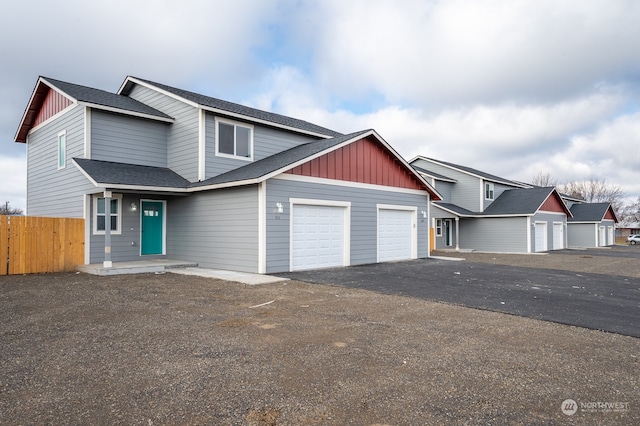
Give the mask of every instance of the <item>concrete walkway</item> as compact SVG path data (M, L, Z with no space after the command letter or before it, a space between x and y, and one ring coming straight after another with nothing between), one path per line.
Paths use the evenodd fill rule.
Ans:
M224 270L219 270L195 267L187 267L185 268L173 268L166 271L174 274L191 275L224 280L238 282L250 285L268 284L277 282L288 281L289 278L280 277L258 274Z

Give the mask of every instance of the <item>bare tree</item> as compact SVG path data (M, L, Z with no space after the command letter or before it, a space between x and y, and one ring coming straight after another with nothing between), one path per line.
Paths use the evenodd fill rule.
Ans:
M531 183L536 186L545 187L555 186L559 183L554 179L549 172L542 172L542 171L533 177L533 178Z
M611 203L614 211L618 212L622 211L624 198L625 194L619 186L615 185L609 184L603 179L592 179L587 180L570 182L562 184L556 186L559 192L575 197L583 198L587 203L607 202Z
M19 215L23 214L23 210L19 208L14 208L9 206L9 201L6 201L4 205L0 205L0 215Z
M635 224L640 223L640 197L638 197L636 201L626 205L622 208L621 213L621 221L626 224Z

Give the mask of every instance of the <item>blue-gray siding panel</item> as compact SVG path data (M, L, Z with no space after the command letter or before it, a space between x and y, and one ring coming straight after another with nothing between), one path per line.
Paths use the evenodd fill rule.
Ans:
M198 266L258 273L258 195L257 184L238 188L219 190L194 194L188 197L176 197L170 200L167 213L168 227L167 254L171 258L198 262Z
M450 168L421 160L417 160L414 165L458 181L452 187L449 201L445 199L445 202L452 203L471 211L478 212L481 210L481 196L484 200L484 189L482 185L482 179L477 178Z
M66 217L82 218L84 214L84 193L93 187L90 183L72 163L72 157L84 157L84 107L77 106L54 120L31 132L28 137L27 148L27 209L26 214L37 216ZM62 131L66 131L66 168L58 170L58 134Z
M315 138L258 125L254 125L254 156L253 160L256 161L299 145L317 140ZM247 160L229 158L215 155L215 116L211 113L206 113L205 124L206 145L205 152L205 165L206 178L210 178L248 164Z
M427 195L411 194L397 192L359 188L276 179L267 181L267 252L267 273L290 271L290 207L289 198L300 198L351 202L350 241L351 254L350 259L351 265L373 263L377 262L377 211L376 204L384 204L410 206L416 206L418 210L418 257L428 257L429 221L420 216L420 211L427 210L428 199ZM284 211L281 215L273 212L277 202L284 204Z
M547 250L553 250L553 226L554 222L562 222L564 231L564 247L567 247L567 235L568 233L566 223L567 225L566 215L553 213L539 212L531 217L531 223L543 221L547 223ZM535 252L535 228L532 226L530 230L531 240L531 252Z
M508 217L506 218L462 218L460 221L460 248L482 251L513 253L527 253L527 217Z
M148 196L140 196L136 194L122 194L122 230L121 234L111 234L111 248L112 246L111 260L115 262L145 260L166 257L162 255L140 256L140 225L141 199L148 199ZM104 259L104 235L93 235L93 225L94 205L93 198L91 198L90 210L91 212L88 224L90 231L90 263L101 263ZM130 205L134 201L138 208L136 212L131 211ZM163 200L162 198L152 197L159 200Z
M167 167L167 134L170 124L133 117L93 110L91 116L91 159L161 167Z
M129 96L158 110L174 118L174 123L170 125L167 131L167 166L177 173L192 182L198 181L199 131L199 110L195 107L158 92L136 84Z

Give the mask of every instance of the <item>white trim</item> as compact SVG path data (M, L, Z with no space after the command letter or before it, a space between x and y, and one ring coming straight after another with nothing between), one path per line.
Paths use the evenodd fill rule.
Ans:
M132 116L154 120L169 123L173 123L176 121L172 118L163 117L156 115L150 114L132 111L130 110L112 107L107 106L83 101L78 101L77 104L83 106L88 106L88 107L105 111Z
M561 215L567 217L566 213L562 212L555 212L538 210L535 214L542 214L557 215Z
M527 249L527 253L531 253L531 240L532 228L531 217L529 216L530 217L526 217L526 231Z
M67 164L67 134L66 129L61 131L57 135L56 143L57 149L57 166L58 170L65 169ZM63 153L61 158L61 150Z
M72 102L69 106L68 106L39 124L38 125L33 127L28 131L27 135L28 135L43 127L48 124L57 119L61 116L65 114L73 109L78 106L77 102L73 101Z
M381 204L376 204L376 240L377 244L376 251L376 263L380 262L379 256L380 248L379 240L380 224L380 210L410 211L411 215L411 224L412 228L411 233L411 259L417 259L418 246L417 242L418 238L417 221L417 216L418 206L397 205Z
M422 160L426 162L434 164L477 178L483 180L488 180L496 183L514 187L528 189L533 188L531 185L523 184L513 181L505 179L496 180L489 178L485 176L481 176L476 174L450 165L444 164L436 160L417 155L412 159L408 162L411 164L417 160Z
M118 92L119 95L124 89L128 82L134 83L163 94L181 102L185 103L196 108L201 108L212 113L249 121L259 124L264 124L273 127L287 130L303 134L324 138L326 139L333 138L334 136L298 128L277 123L267 120L260 119L237 113L196 103L180 96L160 88L152 84L144 82L132 77L127 77Z
M484 204L484 181L482 180L479 181L480 191L480 195L479 204L480 208L479 210L480 212L484 212L485 207Z
M231 120L217 116L214 117L215 123L215 155L219 157L229 158L239 160L251 162L254 157L254 125L244 122ZM238 127L243 127L250 130L249 141L249 157L240 156L233 154L224 153L219 151L219 134L220 136L219 125L222 124L230 125L234 127L234 152L237 149L235 137L235 129Z
M91 157L92 146L91 145L91 134L92 130L91 121L92 119L91 108L85 105L84 110L84 123L85 121L84 130L84 159L90 159Z
M289 198L289 267L289 271L293 272L293 229L294 207L296 205L329 206L327 207L340 207L344 208L344 227L343 231L344 235L343 256L343 267L350 266L350 258L351 254L350 249L351 227L350 225L351 219L351 202L330 200L295 198Z
M111 229L110 231L111 235L122 235L122 208L123 210L122 201L123 197L122 194L112 194L111 191L106 191L102 194L94 194L93 199L93 205L92 220L93 224L92 228L93 232L93 235L106 235L104 230L101 231L97 229L97 202L99 198L105 198L109 194L111 199L119 199L118 204L117 225L118 229L116 230ZM105 210L110 207L105 204Z
M258 273L262 274L266 274L266 251L267 247L266 238L266 186L266 182L262 182L258 184Z
M429 195L429 192L425 190L419 190L407 188L392 187L374 184L361 183L357 182L332 179L305 176L284 173L277 176L272 177L272 179L278 179L295 181L318 184L322 184L338 186L364 189L388 191L419 195Z
M84 194L83 197L83 218L85 222L85 228L84 261L86 265L90 264L91 244L91 194Z
M139 235L140 245L139 252L140 256L166 255L167 228L167 201L160 199L145 199L139 199L139 214L140 218L139 227L140 230ZM163 239L162 242L162 254L142 254L142 229L143 207L143 202L148 202L161 203L162 205L163 213L162 217L163 221L162 226L163 227L162 232Z
M206 164L205 160L206 148L206 130L205 121L206 123L205 111L199 108L198 144L198 180L202 181L206 179L206 169L205 171Z

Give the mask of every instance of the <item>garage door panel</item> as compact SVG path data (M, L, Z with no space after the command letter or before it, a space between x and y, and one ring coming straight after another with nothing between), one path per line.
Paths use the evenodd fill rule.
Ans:
M309 205L294 205L292 217L292 270L312 269L339 266L344 266L345 234L345 207Z
M535 222L535 252L542 252L547 251L547 223L543 222Z
M413 258L413 212L409 210L380 209L378 216L378 262L409 259Z

